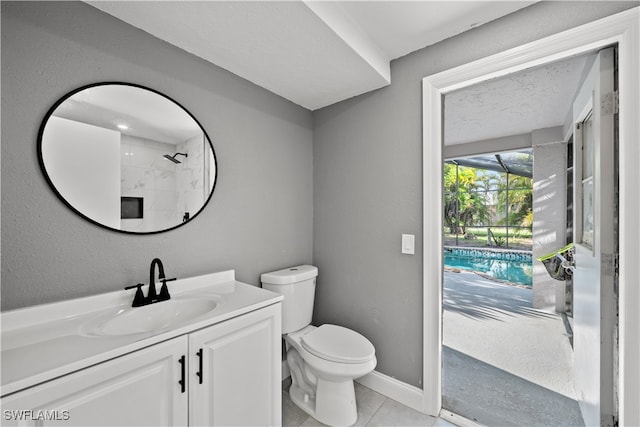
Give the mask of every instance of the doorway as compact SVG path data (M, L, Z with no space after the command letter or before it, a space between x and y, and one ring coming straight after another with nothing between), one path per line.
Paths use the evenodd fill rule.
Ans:
M614 223L614 108L607 114L593 107L595 100L614 89L614 47L542 65L445 95L445 151L457 141L485 135L502 141L531 139L532 152L544 157L535 169L525 164L532 159L521 150L511 157L515 167L508 162L508 153L493 154L505 177L491 178L485 171L494 165L484 156L448 160L456 164L456 171L464 164L485 168L464 168L464 187L458 184L455 199L447 192L449 164L444 167L445 202L454 200L458 211L454 226L466 229L476 224L487 229L487 244L496 243L497 249L485 249L479 239L472 239L476 247L471 254L477 259L511 258L522 253L508 249L509 229L524 225L523 219L535 212L530 203L516 203L520 199L537 201L534 229L533 267L541 271L544 266L536 258L561 249L568 243L565 235L567 220L566 180L562 176L574 170L577 181L573 187L577 200L573 224L585 228L572 234L581 237L574 245L575 256L581 260L575 270L578 291L573 303L579 313L573 329L565 316L565 285L544 274L534 275L531 288L524 288L528 283L484 275L462 274L447 267L447 251L469 251L445 245L443 320L443 407L486 425L577 425L612 424L614 419L613 355L616 309L615 295L605 291L615 288L609 276L600 278L600 258L613 255ZM527 196L522 185L511 188L509 176L526 175L529 170L534 191ZM567 165L566 141L572 135L576 143L575 164ZM497 224L506 228L506 242L495 237ZM569 339L574 329L578 338L575 353ZM450 207L445 203L444 217L451 227ZM597 240L593 237L600 220L602 229ZM471 152L477 141L464 142ZM472 122L465 128L460 116ZM598 128L603 132L599 138L594 137ZM600 75L606 83L601 91ZM450 123L456 124L449 137ZM515 130L520 138L508 135ZM489 146L491 140L479 141Z
M640 207L634 189L621 183L640 181L640 173L637 167L640 162L640 155L633 147L640 128L636 118L640 112L640 91L635 78L640 72L638 57L639 43L634 35L639 31L637 19L638 10L631 10L475 62L423 79L424 104L424 155L423 159L424 237L425 244L424 253L424 407L426 412L436 415L440 412L442 399L441 392L442 380L440 371L442 360L441 332L442 294L442 203L442 121L442 96L454 90L514 72L593 50L617 42L620 48L619 84L621 96L619 120L620 174L620 251L619 268L620 322L619 411L621 424L639 424L640 410L636 404L640 391L638 384L640 349L637 336L632 332L640 326L640 315L634 307L640 296L640 290L632 285L632 278L640 275L640 267L633 260L638 254L637 242L640 237L640 228L634 214ZM625 373L632 376L633 380L625 380Z

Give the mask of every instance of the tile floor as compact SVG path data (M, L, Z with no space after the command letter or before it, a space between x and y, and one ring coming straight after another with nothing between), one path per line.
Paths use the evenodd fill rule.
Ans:
M355 426L377 426L384 427L399 426L446 427L454 425L442 419L423 414L401 404L368 388L356 383L355 388L358 411L358 418ZM290 377L283 381L282 405L283 403L282 422L283 427L315 427L324 425L308 415L291 401L288 392L290 384Z

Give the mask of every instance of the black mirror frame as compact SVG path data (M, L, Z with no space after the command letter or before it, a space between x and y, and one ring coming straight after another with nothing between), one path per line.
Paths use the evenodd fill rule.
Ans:
M158 91L145 86L133 83L114 81L108 81L84 85L69 92L55 102L52 107L48 110L39 128L37 139L37 155L40 168L49 186L60 200L70 209L75 213L84 219L102 228L120 233L132 235L151 235L170 231L185 225L190 222L200 214L209 203L215 190L218 179L218 166L217 157L212 142L204 128L198 120L182 105L170 97ZM108 85L113 85L128 86L146 90L156 94L166 99L179 107L191 117L200 128L208 142L212 153L215 168L213 185L206 200L200 209L187 220L168 228L159 230L144 232L129 231L114 228L98 222L82 213L67 201L58 190L51 179L46 169L42 152L43 134L48 121L58 107L69 98L75 94L89 88Z

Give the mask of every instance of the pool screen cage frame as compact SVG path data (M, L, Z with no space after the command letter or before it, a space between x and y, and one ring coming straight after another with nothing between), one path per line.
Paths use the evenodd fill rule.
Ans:
M533 178L533 149L526 149L517 151L470 157L445 160L445 163L456 165L456 184L454 193L445 189L445 194L450 194L459 202L460 189L459 168L464 167L487 170L506 174L504 218L504 225L483 224L479 225L466 225L466 228L487 228L487 242L486 247L497 247L510 250L510 235L515 237L516 233L510 234L510 230L517 229L523 229L532 230L532 226L511 225L509 220L510 210L510 191L529 191L533 195L533 187L526 188L510 187L510 176L514 175L529 178ZM455 218L457 226L455 231L455 246L460 246L460 237L465 235L460 233L461 214L459 204L455 202ZM491 230L493 228L505 229L505 237L504 246L500 245L496 237ZM499 189L468 189L468 193L488 193L493 192L498 193Z

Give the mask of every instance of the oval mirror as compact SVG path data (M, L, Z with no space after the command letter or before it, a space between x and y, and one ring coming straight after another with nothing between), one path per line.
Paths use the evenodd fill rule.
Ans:
M206 133L194 117L175 101L156 91L135 84L106 82L82 87L64 96L48 112L40 128L38 139L38 150L40 165L48 182L61 200L77 213L91 222L116 231L145 234L162 232L178 227L195 217L204 207L210 199L216 183L217 167L213 146Z

